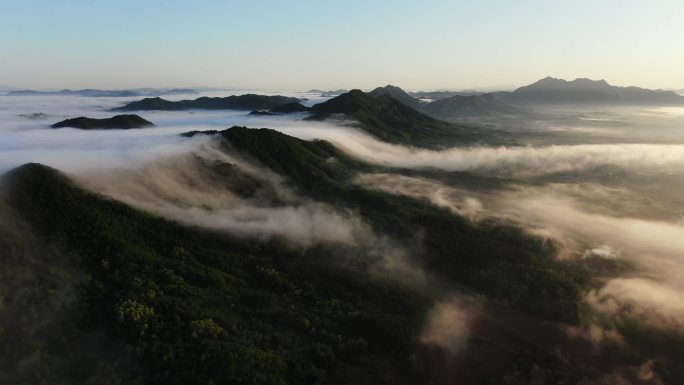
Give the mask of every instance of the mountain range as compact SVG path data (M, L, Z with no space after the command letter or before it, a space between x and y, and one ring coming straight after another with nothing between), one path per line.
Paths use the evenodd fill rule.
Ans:
M290 97L249 94L244 95L212 98L204 97L192 100L170 101L160 98L147 98L113 109L113 111L162 110L221 109L252 110L251 115L272 115L296 112L310 112L309 120L321 120L343 116L356 122L360 128L381 140L393 143L436 148L454 145L463 145L481 143L496 145L513 143L505 133L442 121L429 116L399 101L395 97L408 102L413 99L407 95L402 98L403 91L396 87L386 88L367 94L359 90L353 90L318 104L310 108L301 104L299 99ZM392 91L392 95L384 94Z
M152 98L146 98L139 101L132 102L120 107L112 109L115 111L163 110L170 111L197 109L219 110L223 109L246 110L267 110L294 102L300 102L300 99L291 97L279 96L270 96L251 94L223 97L202 97L192 100L170 101L158 97Z
M684 104L684 97L672 91L654 90L635 87L623 87L611 85L604 80L592 80L584 78L580 78L570 81L551 77L547 77L532 84L521 87L511 92L499 92L493 93L504 102L515 105L558 105L562 104L599 105L680 105Z
M182 137L202 136L202 146L131 169L112 171L110 197L85 181L102 176L73 175L33 162L2 175L0 182L0 383L167 384L323 384L396 385L464 383L505 385L612 384L605 374L624 372L649 379L670 378L662 384L677 384L684 370L684 339L678 331L662 330L632 321L627 311L616 325L589 312L588 299L612 271L632 271L625 261L601 258L601 273L594 278L588 258L557 258L568 246L544 231L530 230L507 216L470 218L443 204L449 189L465 196L462 205L475 204L476 186L495 186L510 191L545 187L539 179L521 180L440 169L406 169L363 161L324 140L302 140L271 129L236 127L221 130L185 132ZM305 113L305 120L348 122L385 143L440 149L451 146L516 144L503 132L447 122L436 118L520 113L516 106L542 102L560 104L591 100L614 104L616 95L606 82L552 80L503 94L454 95L427 103L391 85L370 91L352 90L308 108L296 97L249 95L176 101L147 97L116 110L236 109L261 114ZM261 221L270 229L291 228L305 234L330 225L336 235L352 233L352 241L325 240L300 244L279 232L272 235L242 233ZM137 115L118 115L107 119L77 118L55 123L52 127L125 128L153 124ZM196 218L226 219L236 211L235 230L179 220L164 217L165 208ZM632 99L669 100L658 91L617 89ZM391 181L389 189L376 188L364 178ZM150 206L124 203L137 197ZM414 194L423 185L430 195ZM504 156L511 148L496 148Z
M474 127L447 122L430 117L387 94L375 93L375 97L360 90L353 90L346 93L311 107L312 116L308 118L313 120L332 118L339 114L356 122L360 128L379 139L391 143L402 144L421 147L437 148L456 145L482 144L487 143L492 145L511 144L512 140L504 132L490 131ZM391 88L396 92L401 89Z
M479 95L491 92L490 91L468 90L459 90L455 91L449 90L439 90L435 91L412 91L408 93L415 98L432 101L436 100L445 99L454 96L462 96Z
M503 91L471 94L454 92L420 93L412 95L395 86L378 87L368 94L375 96L388 95L404 104L431 116L442 119L452 119L462 117L479 117L512 115L526 113L522 108L530 106L559 105L599 106L614 105L684 105L684 97L672 91L646 89L637 87L621 87L611 85L604 80L593 80L582 78L571 81L548 77L529 85L520 87L513 91ZM428 103L413 95L434 99Z
M196 90L183 88L167 89L139 88L141 89L123 90L113 90L85 89L73 90L67 89L56 91L17 90L11 90L5 95L10 96L29 96L52 95L80 96L91 97L122 97L175 95L194 94L199 94Z
M441 99L425 102L411 95L400 88L392 85L388 85L383 87L379 87L368 93L374 97L385 95L390 97L409 107L435 118L448 120L469 117L500 116L523 113L518 109L510 105L505 103L495 95L490 93L467 95L451 95Z
M285 104L273 108L268 111L252 111L252 115L270 115L285 114L299 112L305 112L310 111L310 108L303 105L299 102L293 102Z
M326 91L317 89L312 89L306 92L309 93L317 93L321 95L319 96L326 97L331 97L338 96L344 93L348 92L348 90L342 89Z

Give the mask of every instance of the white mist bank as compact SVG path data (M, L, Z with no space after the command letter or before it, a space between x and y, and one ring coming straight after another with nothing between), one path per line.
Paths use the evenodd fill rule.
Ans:
M280 236L304 246L319 242L335 242L364 245L381 245L373 253L393 255L385 260L384 268L413 274L416 270L406 264L404 251L393 246L379 235L368 236L368 228L357 215L297 197L278 208L257 199L240 198L200 176L196 166L179 160L206 153L213 140L210 136L178 137L179 133L195 130L224 129L234 125L271 128L299 138L328 140L351 155L375 164L415 169L433 168L451 171L469 171L493 175L531 177L571 171L578 172L600 166L617 166L636 173L680 171L684 163L684 144L607 144L522 147L486 147L454 148L437 151L398 146L381 142L357 130L328 123L301 121L302 115L253 117L244 111L212 111L140 112L141 116L157 124L156 128L133 130L87 131L72 129L49 129L48 125L65 118L78 116L105 117L115 115L104 110L124 103L122 99L53 97L40 100L22 97L0 106L0 172L28 162L40 162L75 175L88 187L138 207L190 224L225 230L237 235L261 238ZM483 216L513 220L537 234L554 238L577 256L621 258L635 267L634 277L613 278L591 295L590 302L605 314L629 314L651 320L673 320L679 316L680 306L664 306L660 299L684 293L680 278L684 275L684 229L675 224L617 215L623 207L605 202L621 200L625 192L580 188L574 195L540 188L502 191L486 196L447 187L431 180L378 174L356 178L359 184L427 200L454 213L476 220ZM279 186L278 179L253 165L232 158L227 160ZM44 120L28 119L22 115L44 113L49 116ZM586 202L596 201L596 209L587 208ZM660 316L647 318L645 312ZM278 186L280 193L291 194Z
M382 234L378 234L355 212L312 200L298 194L289 188L282 177L234 152L219 139L215 138L185 154L164 157L140 166L81 172L72 175L82 186L132 206L185 224L228 233L243 238L262 240L278 239L286 242L295 248L307 248L321 243L336 244L357 248L373 260L369 272L400 279L405 283L422 286L430 285L426 274L412 263L408 251L397 242ZM230 180L206 164L230 166L257 183L254 193L244 197L230 190ZM242 177L241 183L251 183Z
M429 201L436 206L448 209L455 214L475 220L489 218L515 223L537 236L552 239L559 247L559 259L600 258L627 265L626 276L608 278L602 286L588 294L587 302L608 319L617 321L626 316L657 327L672 328L684 331L684 306L679 298L684 298L684 228L674 221L669 222L629 217L619 215L622 206L596 208L597 204L616 197L633 199L628 192L593 184L564 187L560 185L530 186L514 186L505 190L479 193L453 188L428 179L386 174L365 174L356 178L356 183L369 188ZM478 202L476 211L467 210L469 201Z
M292 132L297 136L307 138L316 137L330 141L345 151L359 158L372 163L394 167L417 169L433 168L449 171L475 171L493 175L524 177L539 176L562 172L579 171L595 167L607 165L640 170L668 170L684 166L684 145L632 144L557 145L533 147L529 146L511 147L480 147L454 148L437 151L393 145L379 141L367 135L349 130L330 130L314 134L298 131Z
M318 139L328 140L350 154L372 163L405 168L437 168L452 171L475 171L490 174L510 176L535 176L568 171L576 171L604 165L650 170L655 169L664 170L684 166L684 145L630 144L610 144L504 147L484 147L454 148L436 151L392 145L378 140L358 130L332 123L304 121L305 114L291 114L279 116L250 116L248 111L215 110L175 111L144 111L134 112L156 124L157 128L134 130L88 131L69 129L51 130L48 125L67 118L82 116L97 118L111 117L117 113L107 110L141 98L97 98L66 96L9 97L4 95L0 100L0 170L5 171L26 162L38 161L67 171L72 168L82 170L89 166L107 167L109 161L118 168L126 162L146 161L160 155L168 148L171 154L181 153L185 142L190 148L197 145L190 140L175 138L178 133L195 130L221 130L236 125L258 128L265 127L307 140ZM298 93L276 92L284 95L310 98L304 103L311 104L325 99L313 95ZM212 92L208 96L221 96L246 93L250 91ZM31 119L26 116L40 112L47 116L43 119ZM168 96L173 100L187 96ZM667 115L669 111L650 112Z
M222 230L241 236L266 239L277 235L306 246L319 242L336 242L354 244L368 230L358 217L352 214L333 210L325 205L298 197L282 185L282 178L256 165L250 165L239 158L229 156L217 148L219 142L214 140L178 156L167 156L134 168L115 168L105 171L79 173L74 176L82 185L131 205L187 224ZM215 162L232 165L263 185L262 190L269 190L261 195L259 190L252 197L241 197L230 191L221 177L206 166ZM284 203L273 205L274 200Z
M205 137L185 138L177 136L183 132L199 130L222 130L237 124L252 127L269 127L308 126L298 120L302 115L282 116L250 116L248 111L223 110L217 111L152 111L125 112L137 114L155 123L156 127L152 128L124 130L82 130L69 128L51 129L49 125L65 119L82 116L94 118L107 118L123 112L114 112L110 109L141 98L119 98L109 97L97 98L73 96L0 96L0 174L28 162L38 162L68 172L80 172L102 169L139 166L159 158L187 153L210 140ZM248 91L209 92L206 96L224 96L247 93ZM311 95L299 93L279 93L299 97L312 97ZM172 100L187 98L187 95L175 95L164 98ZM309 104L320 100L313 96ZM195 98L203 95L191 95Z

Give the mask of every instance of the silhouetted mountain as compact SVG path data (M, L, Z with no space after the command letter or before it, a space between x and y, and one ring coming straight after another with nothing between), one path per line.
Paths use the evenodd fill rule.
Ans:
M224 109L245 110L267 110L290 103L299 102L297 98L281 96L270 96L251 94L244 94L246 95L222 97L202 97L192 100L170 101L158 97L154 98L146 98L139 101L133 102L112 110L117 111L156 110L167 110L171 111L197 109L220 110Z
M515 107L508 105L500 100L492 94L460 95L452 95L447 98L434 101L429 103L423 102L407 93L399 87L389 85L384 87L379 87L367 94L374 97L385 95L393 98L401 103L427 115L438 119L455 120L462 118L484 117L514 114L519 112Z
M268 111L254 110L249 113L249 115L258 116L271 116L276 115L278 114L274 113Z
M72 90L66 89L59 91L46 91L24 90L17 90L7 93L8 96L29 96L52 95L84 96L91 97L126 97L141 96L134 91L126 90L102 90L92 89Z
M294 102L286 104L274 108L268 111L261 110L257 110L251 111L249 115L264 116L269 116L299 112L305 112L310 110L310 108L305 106L298 102Z
M499 92L495 94L506 103L525 105L524 104L540 105L547 104L591 104L624 105L679 105L684 104L684 98L672 91L654 90L635 87L626 87L612 86L604 80L592 80L584 78L579 78L572 81L548 77L529 85L521 87L512 92Z
M49 116L44 113L33 113L29 114L21 114L18 116L24 117L28 119L35 120L43 120L47 118Z
M183 89L179 88L173 89L166 89L142 88L141 89L123 90L110 90L88 89L71 90L67 89L56 91L17 90L10 91L5 95L12 96L29 96L52 95L81 96L90 97L124 97L147 96L177 95L186 94L198 94L198 92L192 89Z
M519 112L518 109L505 103L493 94L487 93L485 94L464 96L458 95L428 103L422 106L422 111L434 117L441 118L451 118L463 116L469 117L514 114Z
M69 127L89 130L92 129L129 129L149 127L155 126L152 122L148 121L137 115L131 114L125 115L117 115L113 117L105 119L98 119L82 117L67 119L51 125L52 128L56 128Z
M9 92L17 89L16 88L16 87L9 86L2 84L0 84L0 93L4 93Z
M321 94L322 97L334 97L348 92L348 90L342 89L337 89L339 90L323 91Z
M149 88L150 89L146 88L142 89L136 89L132 91L136 93L141 96L154 96L159 95L157 96L174 95L192 95L200 93L196 90L188 88L159 89Z
M193 101L178 101L180 102L170 101L157 97L153 98L146 98L139 101L132 102L125 105L121 107L112 109L115 111L119 110L124 111L149 110L177 110L190 109L191 107L186 106L187 102L195 102Z
M311 108L305 106L298 102L294 102L286 104L274 108L269 111L272 113L284 113L303 112L311 110L309 109Z
M358 122L361 129L383 141L414 146L433 147L440 147L450 145L462 145L478 143L499 144L510 143L505 133L482 130L472 127L445 122L428 116L386 95L373 97L359 90L353 90L347 93L314 106L310 109L315 114L309 119L324 119L335 114L342 114Z
M320 94L320 96L325 97L333 97L348 92L348 91L343 89L324 91L326 90L315 89L311 89L305 92L308 92L306 93Z
M408 94L413 97L419 99L430 99L431 101L435 101L448 98L455 96L461 96L480 95L488 92L483 91L472 90L456 91L452 91L443 90L439 91L421 91L409 92Z
M405 105L416 109L420 109L424 103L417 99L411 96L402 89L398 87L390 85L386 85L388 86L374 88L374 90L368 93L368 95L375 97L383 95L389 96Z

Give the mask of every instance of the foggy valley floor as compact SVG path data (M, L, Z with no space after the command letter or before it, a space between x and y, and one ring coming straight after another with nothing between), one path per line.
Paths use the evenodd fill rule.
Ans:
M518 115L454 118L448 126L394 104L364 105L360 113L313 119L311 112L251 115L249 110L135 111L155 127L125 130L50 129L50 124L73 117L112 118L114 109L140 97L1 96L0 111L0 241L3 268L0 283L0 383L169 384L251 383L466 384L677 384L684 375L684 197L684 108L650 106L531 108ZM333 99L317 93L273 92L301 99L306 108ZM407 136L395 135L396 120L408 116L418 122ZM458 125L460 132L440 142L438 135ZM169 95L166 100L196 99L197 95ZM225 96L230 93L214 91L206 96Z

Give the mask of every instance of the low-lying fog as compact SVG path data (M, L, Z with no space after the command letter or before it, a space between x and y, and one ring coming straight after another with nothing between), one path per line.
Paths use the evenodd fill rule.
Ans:
M616 261L625 266L621 273L607 274L586 299L603 318L630 316L656 326L684 331L684 200L678 196L684 184L684 108L643 108L545 113L545 118L511 123L510 118L499 125L519 133L522 146L493 148L484 146L431 151L381 143L358 130L330 123L302 121L303 115L249 117L248 111L142 111L138 114L156 124L155 128L135 130L89 131L49 128L49 124L71 117L84 116L100 118L116 114L106 110L131 101L124 98L96 98L59 96L19 97L0 96L0 168L3 172L27 162L41 162L74 175L91 188L146 209L189 222L245 235L268 236L274 233L304 244L322 241L359 243L366 225L355 213L339 212L330 207L298 197L295 192L279 187L281 194L290 194L282 206L272 210L265 201L245 200L218 190L216 185L206 185L187 163L188 155L211 148L213 139L207 136L181 137L177 134L193 130L223 129L235 125L270 128L304 139L325 139L352 155L372 163L396 168L443 170L439 180L424 175L372 174L358 175L351 183L426 200L476 222L484 217L512 221L538 235L556 240L562 246L558 258ZM501 188L481 190L462 182L452 171L464 171L499 179ZM255 175L267 176L270 181L279 179L258 167L237 158L228 161ZM308 99L310 105L323 99L314 94L280 93ZM443 328L442 313L432 320ZM463 334L452 333L458 342ZM428 332L426 340L436 338ZM447 311L460 314L450 306ZM461 329L468 323L457 322ZM293 221L301 225L286 226Z

